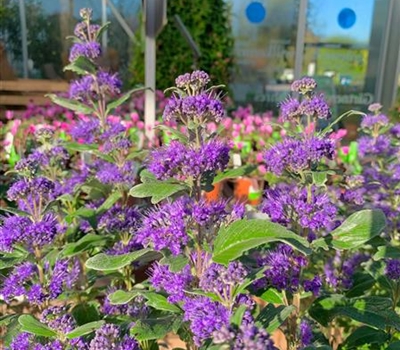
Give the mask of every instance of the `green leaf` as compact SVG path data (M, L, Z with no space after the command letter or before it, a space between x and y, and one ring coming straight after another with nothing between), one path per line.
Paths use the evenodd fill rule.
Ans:
M272 304L268 304L261 312L255 320L257 324L266 329L268 333L271 333L281 326L281 325L290 315L297 308L293 305L285 306L281 305L276 307Z
M400 247L388 246L379 246L377 249L379 250L374 254L373 259L373 260L378 261L384 259L400 259Z
M61 256L68 257L74 256L82 252L91 250L98 247L102 247L107 241L107 237L89 233L84 236L76 242L66 244L60 254Z
M0 207L0 210L6 212L14 214L20 216L29 217L32 215L27 212L14 208L9 207L5 208L6 207Z
M159 129L167 133L169 133L172 135L170 136L172 139L176 139L184 143L186 143L188 139L188 138L185 134L174 128L166 126L167 125L158 125L157 124L156 129Z
M370 290L375 283L375 280L370 274L366 273L362 273L358 272L353 275L353 283L351 289L346 292L346 297L355 297L363 295Z
M12 267L24 260L28 256L28 252L24 251L17 251L20 253L16 253L15 251L11 253L5 253L0 256L0 270L3 269L7 268Z
M168 265L171 272L178 272L182 270L188 263L189 261L187 257L182 255L175 256L171 255L162 258L159 263L162 265Z
M97 73L96 72L96 66L92 61L87 58L83 56L80 56L72 62L66 66L65 66L63 70L66 71L71 71L76 73L80 75L93 74Z
M172 332L176 333L180 327L182 323L181 317L175 315L171 315L165 316L160 315L159 317L153 318L148 318L145 320L139 320L135 322L134 326L130 329L130 333L140 342L150 340L158 340L164 338L168 333Z
M141 87L130 90L121 96L121 97L114 101L108 104L107 103L106 114L107 115L114 109L118 107L124 103L130 98L132 94L136 92L145 90L147 88Z
M179 192L188 190L188 187L186 185L182 184L163 182L150 182L148 183L143 183L135 186L129 191L129 195L133 197L139 198L152 197L151 202L155 204L168 197Z
M244 314L248 308L246 305L240 305L233 314L230 319L230 323L236 325L238 328L242 323L242 321Z
M100 39L103 33L107 30L108 30L109 25L110 27L111 22L106 22L105 24L100 27L96 34L96 41L101 41L97 39Z
M169 303L166 297L160 294L152 292L147 292L142 294L145 299L146 297L147 301L147 305L154 308L154 309L162 311L166 311L176 313L181 313L181 309L177 306L173 304Z
M6 326L6 332L2 334L0 338L0 342L3 342L3 345L8 346L9 346L15 337L20 333L21 333L21 326L18 321L18 319L20 315L18 314L12 314L14 315L9 315L5 316L6 318L2 318L2 320L4 319L5 323L0 324Z
M98 145L92 144L82 144L75 142L65 142L67 143L63 143L63 145L68 151L79 152L83 152L96 150L98 149Z
M381 233L386 226L386 219L384 213L380 210L363 210L353 214L349 217L337 228L331 233L332 238L332 246L338 250L353 249L361 247L368 241Z
M73 316L76 321L78 326L84 325L88 323L100 320L100 315L98 310L98 306L97 302L90 302L88 303L81 303L75 306L71 311L72 316Z
M95 111L90 107L82 103L65 98L59 97L57 95L53 94L47 94L46 96L50 98L52 102L63 107L79 113L86 114L91 114Z
M342 295L335 294L330 296L323 296L315 300L309 310L309 315L322 325L327 327L330 321L339 316L344 317L348 317L354 320L379 329L384 330L388 327L393 327L398 330L400 330L400 318L392 309L392 302L390 298L374 296L370 297L348 298Z
M116 191L109 195L108 197L98 209L97 207L96 214L100 214L106 211L112 207L121 197L122 199L122 194L120 191Z
M108 299L112 305L121 305L126 304L141 293L142 292L137 290L127 291L122 290L118 290L108 296Z
M263 300L269 303L276 304L282 304L284 303L282 295L283 294L274 288L270 288L264 292L260 297Z
M151 252L151 249L144 249L130 253L121 255L109 255L102 253L98 254L93 257L89 258L86 262L86 267L94 270L101 271L114 271L124 267L130 264L134 261L147 254Z
M399 350L400 348L400 341L396 341L390 344L389 345L386 349L387 350Z
M319 187L323 187L326 186L327 179L330 172L328 171L321 171L319 172L312 172L312 176L313 184L314 184Z
M159 182L153 173L152 173L146 169L143 169L140 173L140 179L142 183L150 183Z
M246 251L266 243L278 241L286 243L290 245L304 254L310 254L311 252L307 240L299 236L280 225L266 220L258 219L252 219L250 220L244 219L236 221L227 227L223 227L218 233L217 237L214 244L214 248L213 261L223 264L227 264L231 261L241 256Z
M22 326L21 329L24 332L30 333L38 336L47 337L53 337L57 335L57 333L46 326L30 315L21 315L18 319L19 324Z
M368 326L361 326L348 336L345 341L343 345L348 349L358 349L362 346L368 344L376 344L381 345L385 343L385 342L389 340L389 334L383 331L372 328Z
M95 227L97 223L96 214L96 210L91 208L84 207L80 207L79 209L65 217L65 221L70 224L74 218L79 217L88 220L92 227Z
M247 165L233 169L231 169L225 172L216 175L213 181L213 185L223 180L228 179L235 178L248 175L252 173L257 167L254 165Z
M128 160L139 159L143 159L148 155L149 151L147 150L137 150L133 151L130 151L126 158L124 159Z
M98 329L105 324L105 321L101 320L100 321L96 321L85 324L76 328L70 332L66 334L67 339L72 339L77 338L81 336L89 334Z

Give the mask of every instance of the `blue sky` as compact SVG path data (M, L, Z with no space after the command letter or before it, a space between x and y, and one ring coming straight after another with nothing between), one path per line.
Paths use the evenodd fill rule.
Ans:
M320 36L322 40L327 37L334 36L349 36L356 39L360 42L368 42L372 24L372 17L375 0L309 0L310 14L310 19L315 19L314 23L311 22L310 28L316 35ZM351 8L356 14L356 22L351 28L347 29L341 28L338 23L338 15L343 8Z

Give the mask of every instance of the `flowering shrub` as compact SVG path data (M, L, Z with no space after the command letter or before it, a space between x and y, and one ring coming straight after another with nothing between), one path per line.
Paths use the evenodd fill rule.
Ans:
M283 140L273 144L263 151L263 166L279 180L265 191L263 201L257 210L248 211L244 205L227 200L206 201L205 196L219 180L248 175L249 167L228 169L232 144L208 128L208 123L224 123L225 117L218 87L212 86L206 72L197 71L179 76L164 110L162 129L170 134L171 142L149 152L142 165L137 159L138 153L125 125L109 114L133 92L120 96L118 77L109 75L95 64L100 48L96 41L103 29L90 23L91 11L81 10L83 21L77 25L68 68L82 76L71 84L70 99L52 95L55 102L85 116L67 134L74 142L55 138L52 128L40 127L35 130L35 143L28 155L16 163L13 172L15 178L7 193L11 205L3 209L0 230L0 295L6 311L0 320L5 329L4 348L12 350L85 349L151 350L165 348L165 336L177 334L189 350L239 349L397 349L400 343L400 317L398 313L400 276L400 249L398 245L398 199L399 127L389 123L376 104L370 107L372 114L364 116L362 124L366 134L359 142L361 173L355 176L352 166L339 170L335 160L337 137L331 134L330 114L322 95L314 95L315 83L310 77L294 82L292 89L301 97L288 99L281 106L288 124ZM330 125L319 132L315 127L318 118Z

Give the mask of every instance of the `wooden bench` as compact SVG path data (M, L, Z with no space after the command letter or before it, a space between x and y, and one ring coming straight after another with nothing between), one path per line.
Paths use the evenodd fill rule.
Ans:
M0 106L6 107L15 106L24 106L31 102L39 105L43 105L50 102L50 99L43 95L50 93L63 92L68 92L69 83L63 81L41 80L35 79L19 79L15 80L0 80Z

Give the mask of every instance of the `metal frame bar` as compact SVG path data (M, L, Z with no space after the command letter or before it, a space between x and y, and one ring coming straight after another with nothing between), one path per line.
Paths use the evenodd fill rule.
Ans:
M107 22L107 0L102 0L102 25L104 26ZM105 53L107 51L108 43L108 38L107 31L104 31L102 35L102 48Z
M28 66L28 50L27 35L26 16L25 5L24 0L19 0L19 10L21 26L22 49L23 67L23 76L24 78L28 78L29 73Z
M300 0L299 5L297 32L296 40L295 57L294 78L295 80L300 78L302 74L303 62L304 54L305 38L307 22L307 16L308 0Z

